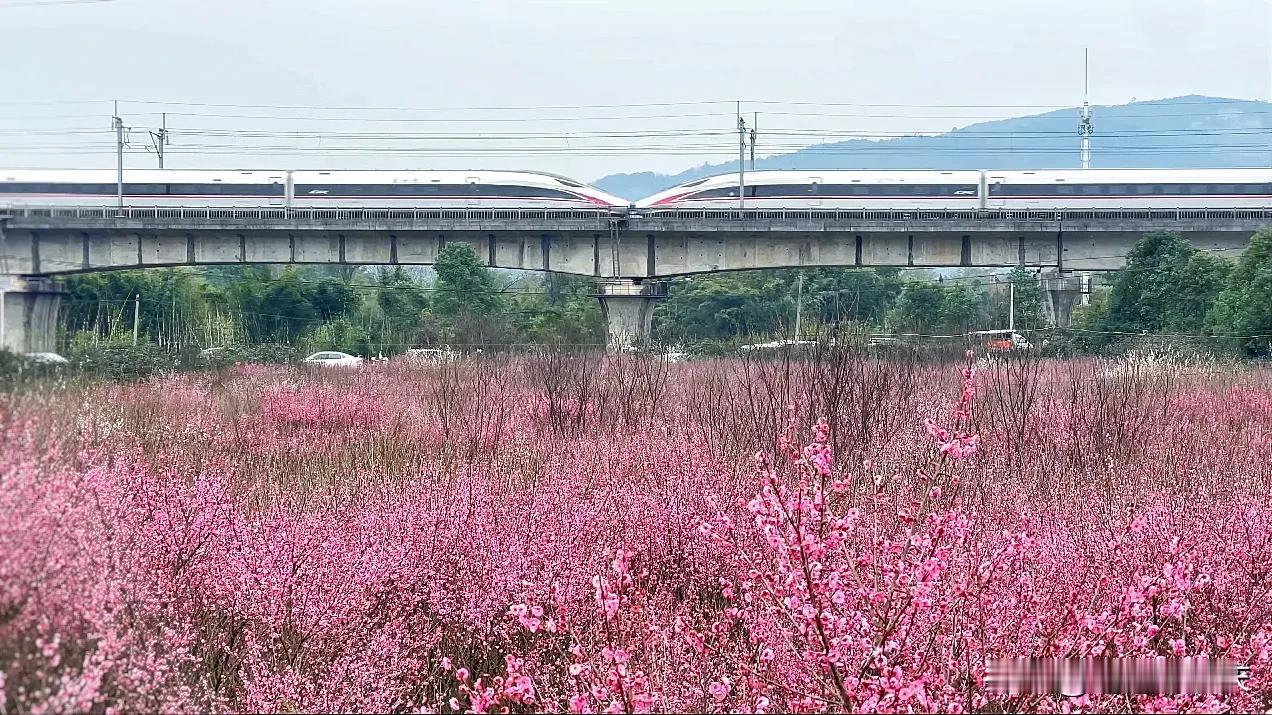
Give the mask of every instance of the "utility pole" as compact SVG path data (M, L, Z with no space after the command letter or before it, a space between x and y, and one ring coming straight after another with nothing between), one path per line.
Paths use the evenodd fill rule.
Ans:
M746 126L740 110L740 100L737 104L737 123L739 143L738 146L739 155L738 174L738 206L740 210L745 207L745 164Z
M795 342L800 340L802 312L802 294L804 275L800 270L797 279L797 298L795 328Z
M1009 292L1009 330L1011 334L1010 338L1014 341L1014 335L1015 311L1014 307L1015 297L1015 276L1013 275L1011 279Z
M750 169L753 173L755 170L755 150L757 139L758 117L758 111L753 114L753 122L750 131Z
M166 128L166 112L162 114L162 120L161 129L156 132L151 130L150 135L153 147L158 159L158 168L164 169L164 148L168 143L168 134Z
M140 298L139 292L135 296L134 307L133 336L133 341L132 343L134 347L138 347L139 337Z
M117 174L117 190L118 210L117 217L123 217L124 199L123 184L124 180L123 175L123 159L124 129L122 120L119 116L118 107L118 102L114 101L114 109L113 124L116 134Z
M1088 169L1090 164L1090 138L1093 133L1093 126L1089 101L1089 48L1084 48L1084 98L1079 126L1079 135L1081 139L1081 169Z

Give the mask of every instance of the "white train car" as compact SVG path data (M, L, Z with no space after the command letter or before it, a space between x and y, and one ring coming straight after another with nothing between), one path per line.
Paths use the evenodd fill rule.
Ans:
M126 206L247 207L276 207L509 208L622 209L628 202L590 186L556 175L530 172L481 171L209 171L131 169L124 172L123 199ZM0 206L114 206L118 204L116 171L108 170L0 170Z
M124 204L139 206L197 206L201 207L254 206L284 206L287 198L287 171L196 171L146 169L124 171ZM110 170L0 170L0 206L115 206L118 202L117 172Z
M744 174L745 207L753 208L885 208L977 209L980 205L982 173L977 171L815 171L757 171ZM636 204L641 208L736 208L738 204L738 175L734 173L688 182L651 196Z
M1227 208L1272 206L1272 169L1207 169L1161 170L1090 169L1084 170L985 171L985 208Z
M352 207L455 208L523 208L608 209L626 207L626 201L579 182L552 174L528 172L482 171L291 171L292 207L330 206Z
M745 175L746 207L751 208L946 209L1057 208L1217 208L1272 207L1272 169L1218 169L1158 170L1091 169L1081 170L997 171L777 171L750 172ZM738 175L728 174L688 182L651 196L636 205L643 208L736 208L738 204Z

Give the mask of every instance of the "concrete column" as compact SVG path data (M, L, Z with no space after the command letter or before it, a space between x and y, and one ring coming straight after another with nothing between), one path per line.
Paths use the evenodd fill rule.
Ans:
M51 352L55 350L59 307L63 293L47 278L24 278L17 276L0 274L0 348L18 353L35 352Z
M654 301L666 296L665 287L656 283L638 283L632 280L619 280L600 281L597 294L607 325L607 345L610 352L620 352L649 343Z
M1072 311L1075 304L1082 294L1082 281L1080 276L1069 273L1063 273L1051 271L1040 276L1043 289L1047 298L1046 302L1051 323L1057 327L1068 327L1071 323Z

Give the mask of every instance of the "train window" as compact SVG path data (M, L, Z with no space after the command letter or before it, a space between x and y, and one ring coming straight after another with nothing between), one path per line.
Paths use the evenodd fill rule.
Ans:
M1182 187L1179 185L1171 185L1167 184L1161 186L1161 193L1170 195L1174 195L1182 193Z
M125 184L125 193L131 195L168 195L168 184Z
M1217 188L1219 194L1233 194L1237 193L1237 187L1234 185L1219 185Z
M214 195L245 196L282 196L285 188L279 184L235 184L213 183L188 183L184 184L168 184L168 194L173 195L199 196Z
M89 195L102 195L115 194L117 190L117 184L71 183L23 182L5 182L0 184L0 193L19 194L66 194Z
M1075 193L1075 187L1071 186L1061 185L1056 187L1057 194L1062 195L1071 195Z
M1082 186L1082 193L1085 195L1098 195L1102 193L1100 185L1091 184L1087 184Z
M1107 187L1107 193L1110 195L1125 195L1130 193L1126 185L1115 185Z

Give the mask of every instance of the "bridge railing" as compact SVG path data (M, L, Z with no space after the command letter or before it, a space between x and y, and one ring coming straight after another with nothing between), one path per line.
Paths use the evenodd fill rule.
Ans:
M201 207L171 206L149 207L58 206L54 207L15 207L2 209L6 215L16 218L113 219L261 220L292 221L437 220L475 221L490 220L531 220L540 221L593 220L609 218L613 213L605 209L556 209L534 208L512 209L464 208L429 209L419 208L318 207Z
M819 208L797 209L628 209L468 208L281 207L196 207L182 206L132 207L90 206L27 206L0 209L11 218L103 220L121 219L144 220L215 220L352 222L373 220L482 222L487 221L519 221L549 223L568 221L601 221L620 218L629 219L631 225L685 221L739 222L816 221L833 222L1017 221L1040 222L1146 220L1178 221L1217 220L1272 221L1272 208L1223 208L991 209L842 209Z
M922 221L1055 221L1078 220L1204 220L1209 219L1272 220L1272 207L1264 208L1187 208L1165 209L1149 208L1075 209L880 209L649 209L637 210L628 218L657 221L780 221L785 220L899 222Z

